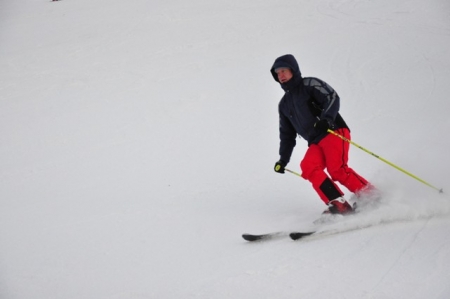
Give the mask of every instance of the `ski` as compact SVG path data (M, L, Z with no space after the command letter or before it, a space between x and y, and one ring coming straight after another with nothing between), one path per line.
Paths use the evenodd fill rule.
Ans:
M274 239L282 236L286 234L282 232L273 232L275 233L257 234L248 234L246 233L242 235L243 239L250 242L267 240L272 239Z
M305 237L312 235L316 233L316 231L312 231L308 232L293 232L289 234L289 237L293 240L298 240Z

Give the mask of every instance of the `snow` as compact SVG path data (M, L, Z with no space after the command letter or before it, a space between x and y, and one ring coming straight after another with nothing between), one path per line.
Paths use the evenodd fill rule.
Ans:
M450 4L443 0L378 1L322 0L313 1L235 0L150 1L86 0L25 0L0 2L0 299L46 298L367 298L449 298L448 273L450 266L450 207L448 173L449 165L447 131L450 126L448 95L450 91ZM278 156L278 125L277 104L283 93L268 71L276 57L289 53L297 56L303 75L319 77L335 88L341 97L341 112L352 129L352 140L444 191L443 195L353 146L349 164L384 191L381 205L325 228L344 231L338 234L295 242L285 239L253 244L243 241L241 233L303 230L319 216L324 206L307 182L291 174L279 175L272 171ZM289 167L297 172L307 143L299 139Z

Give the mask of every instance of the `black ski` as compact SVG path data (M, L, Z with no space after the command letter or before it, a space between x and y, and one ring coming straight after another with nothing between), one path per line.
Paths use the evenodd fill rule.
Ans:
M267 240L276 238L281 236L285 234L281 232L273 232L275 233L259 234L248 234L246 233L241 236L245 239L245 240L250 242Z
M313 231L309 231L311 232L293 232L289 234L289 235L292 240L297 240L311 235L317 232Z

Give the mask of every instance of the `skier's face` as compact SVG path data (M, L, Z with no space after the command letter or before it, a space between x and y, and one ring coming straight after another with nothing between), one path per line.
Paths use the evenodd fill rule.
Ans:
M278 81L283 84L284 83L288 82L293 76L292 71L288 68L280 68L282 69L277 69L276 72L278 77Z

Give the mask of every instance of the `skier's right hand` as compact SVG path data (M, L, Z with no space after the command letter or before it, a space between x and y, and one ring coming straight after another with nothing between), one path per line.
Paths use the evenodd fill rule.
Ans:
M277 162L276 163L274 167L275 172L280 173L285 173L285 169L286 163L284 161L280 160Z

